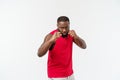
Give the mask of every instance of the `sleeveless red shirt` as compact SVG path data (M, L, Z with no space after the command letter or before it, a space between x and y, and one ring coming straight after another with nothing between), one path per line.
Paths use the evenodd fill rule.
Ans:
M62 36L57 39L55 43L55 44L51 50L49 50L48 57L47 69L48 73L48 77L50 78L54 78L65 77L69 76L73 73L72 64L72 51L73 39L68 33L68 36L64 38ZM55 30L49 33L53 35L56 31L57 31L59 30Z

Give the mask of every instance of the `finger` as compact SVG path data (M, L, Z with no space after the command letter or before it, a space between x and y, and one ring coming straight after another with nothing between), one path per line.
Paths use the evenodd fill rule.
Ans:
M70 36L73 37L74 37L72 33Z
M70 34L71 34L71 30L67 33Z
M62 35L62 33L60 32L57 34Z
M72 33L68 34L72 37L73 37L73 34Z
M61 32L57 32L57 37L60 37L62 35Z

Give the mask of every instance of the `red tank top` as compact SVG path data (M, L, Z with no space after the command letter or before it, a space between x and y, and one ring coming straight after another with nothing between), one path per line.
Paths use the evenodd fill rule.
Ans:
M48 72L48 77L51 78L65 77L69 76L73 73L72 64L72 51L73 39L69 34L67 37L63 38L62 36L56 40L56 41L52 49L50 51L49 49L48 58L47 68ZM55 30L49 33L53 35L56 31L57 31L59 30Z

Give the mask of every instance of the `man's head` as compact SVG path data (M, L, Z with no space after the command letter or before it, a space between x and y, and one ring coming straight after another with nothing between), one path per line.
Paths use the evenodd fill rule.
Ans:
M57 21L57 25L58 29L62 34L63 37L67 36L69 31L70 22L68 17L64 16L59 16L61 17L58 17Z

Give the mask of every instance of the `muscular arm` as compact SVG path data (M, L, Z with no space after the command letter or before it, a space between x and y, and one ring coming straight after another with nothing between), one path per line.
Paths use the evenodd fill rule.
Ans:
M74 43L80 47L80 48L85 49L86 48L86 44L84 40L79 37L74 30L70 30L69 33L73 38Z
M74 38L74 43L80 47L80 48L85 49L86 49L86 45L85 41L78 36L76 35Z
M56 32L52 35L53 34L49 34L45 37L44 41L38 50L38 56L41 57L46 54L46 53L55 42L57 38L58 38L62 35L61 34L60 32Z
M49 34L45 37L44 41L38 50L38 53L37 53L39 57L41 57L45 55L53 43L54 42L49 39L53 36L50 34Z

